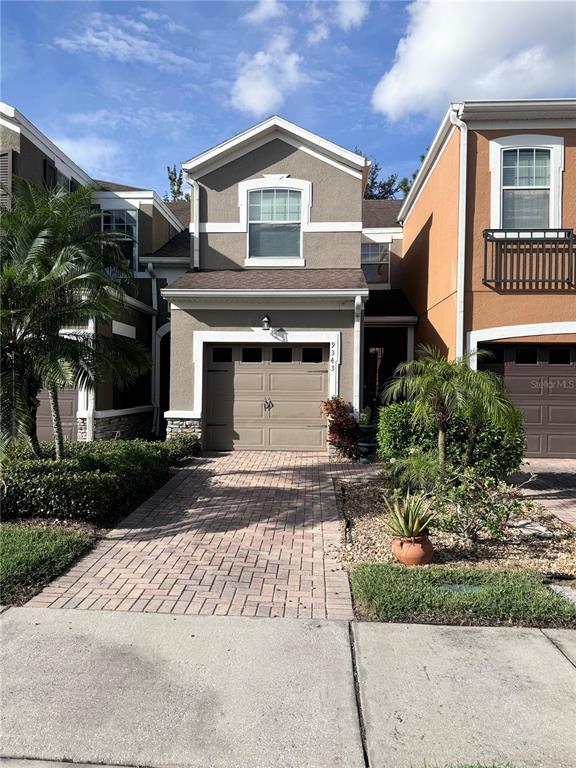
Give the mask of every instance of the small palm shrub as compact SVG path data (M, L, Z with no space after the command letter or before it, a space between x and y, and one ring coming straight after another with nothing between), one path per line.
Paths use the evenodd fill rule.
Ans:
M378 457L386 468L392 458L398 461L407 459L417 453L437 456L437 435L434 423L414 423L413 416L414 404L409 402L392 403L379 409L378 439ZM520 422L510 434L487 422L478 432L470 464L476 471L489 477L503 479L519 469L523 458L525 447L524 429ZM468 430L465 417L457 416L452 419L447 431L446 450L446 463L461 469L467 461L468 438Z
M388 517L387 524L392 533L396 536L404 538L415 538L429 534L429 529L435 518L435 514L432 510L430 500L423 494L412 494L408 493L404 496L396 496L391 500L385 499Z

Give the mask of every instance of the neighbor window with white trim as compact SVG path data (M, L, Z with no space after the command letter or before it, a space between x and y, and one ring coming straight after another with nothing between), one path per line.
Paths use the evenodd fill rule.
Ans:
M366 279L368 283L390 283L390 244L378 242L361 242L361 263Z
M550 226L550 165L550 148L525 147L502 150L502 229L523 229L546 228Z
M138 212L135 210L114 209L102 211L102 227L103 231L109 231L121 233L127 236L125 240L121 240L119 244L128 259L135 269L137 268L137 216Z
M248 219L249 233L248 258L301 258L301 192L297 190L280 188L268 188L249 191L249 215Z

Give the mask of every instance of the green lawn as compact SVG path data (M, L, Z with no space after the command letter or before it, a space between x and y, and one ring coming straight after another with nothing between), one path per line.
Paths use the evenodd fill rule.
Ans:
M23 603L42 588L46 584L66 570L83 553L92 546L96 539L95 534L88 528L52 525L31 525L12 523L3 523L0 527L0 603L4 605Z
M388 622L405 622L462 625L513 625L533 627L576 627L576 606L546 587L540 574L524 572L497 572L458 568L423 568L381 564L363 564L356 567L351 574L352 590L357 610L365 618ZM449 586L456 587L456 591L451 591Z

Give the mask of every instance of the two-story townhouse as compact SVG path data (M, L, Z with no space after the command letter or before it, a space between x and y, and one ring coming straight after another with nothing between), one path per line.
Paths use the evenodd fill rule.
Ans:
M403 226L402 286L418 317L416 341L436 345L453 357L484 347L492 351L492 359L478 362L503 375L508 388L526 418L528 456L576 457L576 276L574 238L576 222L576 99L465 102L452 105L443 121L398 216Z
M159 291L167 282L166 278L155 274L153 267L139 257L156 250L185 228L176 214L152 191L92 178L23 115L11 106L0 102L0 180L3 206L9 206L13 175L50 188L58 186L71 192L80 185L92 186L94 205L102 209L102 229L126 233L126 255L134 267L135 283L122 305L118 305L116 317L112 322L92 324L91 329L94 333L110 336L115 335L136 339L150 350L154 367L156 348L156 330L166 322L167 304L159 297ZM156 381L153 371L129 388L118 389L109 377L101 382L94 392L69 388L60 392L59 399L65 435L69 439L148 436L152 429L160 431L159 392L155 387ZM42 392L38 414L38 430L40 439L52 439L52 422L46 395Z
M362 201L369 163L365 158L275 116L182 164L192 188L189 241L182 235L153 255L158 270L165 259L189 258L189 270L161 292L171 305L170 407L166 414L169 433L193 429L202 432L206 448L323 450L326 446L326 420L321 413L321 401L336 394L351 402L356 412L362 407L364 368L371 382L367 397L374 397L385 367L406 357L413 345L414 312L390 276L401 253L401 231L396 219L399 204L394 201ZM365 346L371 361L364 366ZM384 363L383 347L391 348Z

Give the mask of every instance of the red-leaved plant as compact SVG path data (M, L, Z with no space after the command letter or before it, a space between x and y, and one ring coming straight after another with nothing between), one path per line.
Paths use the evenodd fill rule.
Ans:
M334 396L322 402L322 413L329 419L327 440L341 455L351 458L356 458L358 453L357 443L358 441L358 423L353 415L352 406L342 398Z

